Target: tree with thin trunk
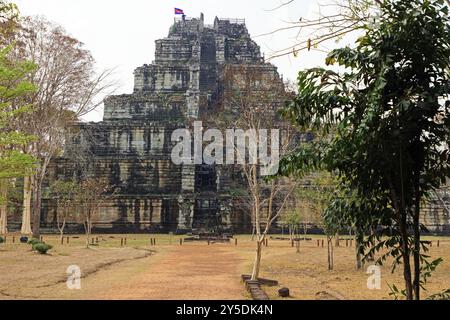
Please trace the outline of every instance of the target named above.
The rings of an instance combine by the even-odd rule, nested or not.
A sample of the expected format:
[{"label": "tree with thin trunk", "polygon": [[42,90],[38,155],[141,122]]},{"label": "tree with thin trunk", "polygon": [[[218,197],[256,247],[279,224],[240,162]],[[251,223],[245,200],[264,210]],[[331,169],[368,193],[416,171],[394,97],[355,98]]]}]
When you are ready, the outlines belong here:
[{"label": "tree with thin trunk", "polygon": [[[213,120],[216,126],[227,127],[231,125],[242,131],[245,136],[243,145],[249,148],[243,148],[238,144],[234,144],[233,154],[237,157],[237,166],[242,174],[243,180],[247,187],[249,204],[256,243],[256,250],[251,279],[258,280],[261,264],[262,248],[272,225],[279,217],[289,203],[289,199],[296,184],[291,178],[270,177],[278,172],[269,165],[277,166],[279,163],[263,164],[268,157],[275,159],[278,153],[284,155],[292,144],[296,130],[286,122],[282,122],[276,111],[283,105],[288,96],[283,83],[275,69],[271,70],[259,65],[230,65],[225,67],[222,77],[223,91],[222,104],[224,110]],[[267,152],[268,146],[272,153]],[[264,145],[266,151],[264,155]]]},{"label": "tree with thin trunk", "polygon": [[64,235],[64,230],[66,225],[67,219],[71,217],[71,213],[73,213],[74,208],[77,195],[80,191],[79,188],[79,184],[74,181],[69,181],[57,180],[50,185],[50,193],[52,197],[57,200],[57,205],[55,215],[56,224],[60,234],[61,242]]},{"label": "tree with thin trunk", "polygon": [[31,203],[32,191],[32,187],[33,181],[32,183],[33,176],[31,175],[27,175],[24,177],[24,181],[23,204],[23,211],[22,215],[21,234],[24,235],[32,235],[31,222]]},{"label": "tree with thin trunk", "polygon": [[9,37],[14,34],[17,26],[18,12],[17,7],[13,4],[0,1],[0,234],[7,233],[7,226],[8,192],[14,180],[18,177],[22,177],[28,173],[33,167],[34,163],[34,158],[21,152],[22,147],[32,141],[33,137],[20,130],[11,126],[20,116],[30,111],[30,107],[27,103],[27,99],[37,88],[26,79],[35,69],[35,65],[23,59],[17,59],[12,53],[16,45],[8,43]]},{"label": "tree with thin trunk", "polygon": [[280,217],[282,225],[288,227],[289,236],[291,241],[295,238],[296,238],[296,233],[301,224],[301,215],[300,211],[297,207],[293,206],[292,209],[286,210],[286,212],[282,213],[281,217]]},{"label": "tree with thin trunk", "polygon": [[365,260],[369,260],[373,257],[373,253],[366,255],[364,253],[364,249],[367,244],[365,237],[366,234],[373,234],[377,226],[382,224],[382,220],[393,213],[388,207],[386,198],[371,199],[367,197],[360,197],[356,191],[352,190],[341,183],[333,194],[324,214],[325,220],[330,221],[341,229],[348,227],[350,234],[354,233],[355,247],[355,265],[357,270],[361,269]]},{"label": "tree with thin trunk", "polygon": [[305,179],[308,179],[309,183],[301,188],[298,193],[301,201],[308,206],[308,207],[313,214],[309,216],[313,218],[321,226],[326,236],[327,244],[327,253],[328,269],[333,271],[334,265],[334,261],[333,240],[340,229],[340,224],[335,220],[327,219],[326,212],[331,200],[332,196],[335,191],[336,185],[335,177],[333,175],[323,171],[318,171],[305,176]]},{"label": "tree with thin trunk", "polygon": [[[299,73],[299,93],[284,114],[302,127],[327,132],[331,126],[338,129],[333,138],[315,146],[329,172],[337,172],[346,185],[358,193],[358,198],[382,199],[392,211],[375,237],[370,236],[368,241],[371,254],[389,248],[376,262],[381,263],[389,256],[394,256],[394,266],[402,264],[405,289],[401,291],[408,300],[419,300],[426,281],[441,259],[430,261],[426,254],[428,242],[421,239],[422,226],[420,219],[421,205],[427,194],[445,184],[449,176],[449,157],[450,114],[449,110],[450,80],[449,74],[450,38],[450,25],[449,6],[444,1],[400,0],[379,1],[381,13],[375,24],[364,23],[363,34],[356,42],[355,47],[346,47],[331,51],[326,60],[327,65],[342,65],[347,72],[338,72],[330,69],[314,68]],[[301,165],[303,159],[297,158],[290,166]]]},{"label": "tree with thin trunk", "polygon": [[100,207],[104,198],[107,197],[107,193],[109,189],[109,186],[106,180],[102,179],[91,178],[87,178],[79,183],[79,188],[77,188],[76,201],[77,205],[79,209],[80,216],[82,217],[86,238],[86,246],[88,249],[90,242],[90,237],[92,233],[93,222],[98,213]]},{"label": "tree with thin trunk", "polygon": [[[33,237],[39,237],[40,231],[42,187],[50,160],[62,152],[67,127],[82,116],[95,109],[102,103],[98,95],[110,93],[114,84],[107,80],[112,72],[108,70],[97,74],[95,70],[95,63],[90,52],[86,50],[81,42],[67,34],[63,28],[40,17],[25,17],[20,22],[20,30],[16,36],[17,48],[14,52],[17,57],[33,61],[38,67],[29,75],[29,81],[35,84],[39,89],[29,98],[29,103],[33,105],[31,113],[22,115],[19,121],[15,123],[16,127],[37,138],[25,147],[25,152],[38,160],[32,179],[32,199],[31,208]],[[24,190],[24,197],[28,202],[29,196]]]}]

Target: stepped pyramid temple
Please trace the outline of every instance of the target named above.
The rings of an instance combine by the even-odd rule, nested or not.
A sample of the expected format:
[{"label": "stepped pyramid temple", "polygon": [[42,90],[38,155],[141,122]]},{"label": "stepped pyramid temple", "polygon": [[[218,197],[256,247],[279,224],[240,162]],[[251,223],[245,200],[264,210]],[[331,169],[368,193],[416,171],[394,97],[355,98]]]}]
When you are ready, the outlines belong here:
[{"label": "stepped pyramid temple", "polygon": [[[207,113],[217,109],[222,89],[221,76],[223,68],[228,65],[243,65],[257,69],[261,73],[270,75],[282,83],[275,66],[265,63],[258,46],[250,37],[244,20],[215,18],[213,25],[206,25],[202,13],[200,18],[186,18],[176,19],[167,37],[156,41],[155,59],[152,64],[139,67],[134,72],[134,93],[107,97],[104,102],[104,117],[101,123],[80,123],[70,130],[78,132],[67,139],[64,155],[53,163],[49,175],[51,180],[69,178],[80,174],[80,170],[86,170],[89,176],[107,179],[117,190],[116,194],[102,203],[94,225],[96,229],[123,231],[188,231],[193,229],[221,227],[241,231],[249,226],[250,216],[233,208],[229,194],[228,178],[221,170],[220,166],[194,165],[175,165],[171,159],[171,152],[174,145],[170,140],[174,129],[192,127],[193,121],[203,119]],[[56,205],[54,199],[44,199],[42,222],[50,227],[55,215]],[[89,155],[87,161],[79,161],[80,154]]]},{"label": "stepped pyramid temple", "polygon": [[[203,14],[198,18],[186,18],[176,19],[169,32],[168,37],[156,41],[155,59],[151,64],[138,67],[134,73],[134,93],[107,97],[104,102],[104,117],[101,123],[78,123],[70,128],[63,155],[51,163],[47,185],[52,181],[74,177],[92,177],[105,180],[115,189],[114,194],[102,201],[94,222],[94,230],[101,232],[189,232],[195,230],[218,230],[234,232],[251,232],[251,219],[248,208],[236,202],[233,185],[245,186],[245,181],[240,181],[238,176],[223,165],[174,164],[171,158],[172,147],[177,143],[171,141],[172,131],[181,128],[192,128],[194,121],[207,119],[210,114],[219,113],[224,89],[223,79],[224,69],[230,66],[252,68],[283,86],[282,80],[275,66],[265,62],[257,44],[251,39],[244,20],[215,18],[213,26],[205,24]],[[445,202],[449,206],[448,192],[425,207],[423,221],[435,232],[450,232],[450,215],[445,209]],[[55,228],[57,200],[44,196],[41,220],[44,228]],[[83,223],[75,218],[67,225],[70,232],[83,232]]]}]

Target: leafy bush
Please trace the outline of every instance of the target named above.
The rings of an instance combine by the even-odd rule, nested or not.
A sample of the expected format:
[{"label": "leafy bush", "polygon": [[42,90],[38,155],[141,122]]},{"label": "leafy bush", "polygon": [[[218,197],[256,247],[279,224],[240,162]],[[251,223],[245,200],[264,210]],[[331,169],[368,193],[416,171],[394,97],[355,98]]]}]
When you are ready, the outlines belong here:
[{"label": "leafy bush", "polygon": [[4,242],[4,238],[2,237],[0,237],[0,244]]},{"label": "leafy bush", "polygon": [[32,248],[36,251],[41,254],[46,254],[48,250],[52,249],[53,246],[43,243],[35,243]]},{"label": "leafy bush", "polygon": [[28,244],[32,245],[33,246],[36,244],[41,243],[41,241],[35,238],[31,239],[29,242],[28,240]]}]

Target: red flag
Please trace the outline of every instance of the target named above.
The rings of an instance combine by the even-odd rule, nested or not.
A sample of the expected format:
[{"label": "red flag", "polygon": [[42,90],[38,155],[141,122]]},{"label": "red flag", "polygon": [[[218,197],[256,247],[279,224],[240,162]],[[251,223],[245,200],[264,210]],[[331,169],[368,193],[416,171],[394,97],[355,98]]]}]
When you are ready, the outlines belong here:
[{"label": "red flag", "polygon": [[183,10],[178,8],[174,8],[174,11],[175,15],[184,15],[184,11]]}]

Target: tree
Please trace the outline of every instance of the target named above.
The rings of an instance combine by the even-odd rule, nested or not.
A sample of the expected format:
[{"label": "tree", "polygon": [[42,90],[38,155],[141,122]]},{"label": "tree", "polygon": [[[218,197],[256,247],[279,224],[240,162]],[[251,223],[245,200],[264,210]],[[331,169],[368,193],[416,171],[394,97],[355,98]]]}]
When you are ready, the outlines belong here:
[{"label": "tree", "polygon": [[333,175],[323,171],[319,171],[309,176],[310,184],[304,187],[304,189],[301,193],[301,198],[308,206],[316,218],[315,220],[319,222],[322,226],[327,239],[327,253],[328,269],[333,271],[334,264],[333,239],[341,228],[341,224],[339,220],[333,219],[329,219],[326,213],[336,186],[335,178]]},{"label": "tree", "polygon": [[[367,243],[365,241],[365,235],[374,231],[378,226],[382,226],[384,217],[388,217],[392,215],[392,211],[389,207],[385,198],[370,199],[366,197],[360,197],[358,193],[354,190],[350,189],[341,183],[336,189],[324,213],[324,220],[337,226],[342,229],[347,225],[354,232],[355,238],[355,252],[356,270],[361,269],[364,261],[364,249]],[[367,260],[373,258],[373,251],[365,257]]]},{"label": "tree", "polygon": [[22,214],[21,235],[32,235],[31,222],[31,208],[32,192],[33,180],[33,176],[30,171],[30,173],[24,176],[23,197],[23,203],[22,207],[23,209]]},{"label": "tree", "polygon": [[78,191],[76,195],[76,201],[80,210],[80,214],[82,218],[86,236],[86,246],[89,247],[89,239],[92,232],[92,224],[97,214],[103,199],[105,197],[109,187],[107,181],[102,179],[90,178],[86,178],[79,183]]},{"label": "tree", "polygon": [[14,46],[7,43],[8,37],[14,32],[18,17],[18,12],[17,7],[13,4],[0,1],[0,234],[7,233],[7,214],[8,190],[13,179],[23,176],[33,168],[34,162],[33,157],[23,154],[20,150],[22,146],[32,141],[33,137],[20,131],[11,129],[8,125],[14,121],[22,114],[29,112],[30,106],[24,101],[28,95],[32,94],[37,88],[27,80],[28,75],[35,70],[35,65],[27,61],[15,59],[11,54]]},{"label": "tree", "polygon": [[0,43],[2,47],[10,43],[10,39],[15,35],[18,23],[19,17],[19,11],[17,5],[13,3],[7,2],[3,0],[0,0]]},{"label": "tree", "polygon": [[[272,225],[279,217],[289,203],[289,199],[296,184],[292,179],[281,177],[269,177],[278,171],[273,169],[279,164],[276,156],[285,154],[292,144],[296,131],[287,123],[282,121],[276,111],[281,107],[287,98],[288,94],[285,90],[284,86],[275,69],[266,68],[256,65],[230,65],[225,67],[222,77],[223,91],[222,103],[223,109],[214,120],[215,125],[225,127],[232,125],[238,128],[245,134],[244,145],[249,147],[243,150],[235,142],[233,152],[238,158],[237,164],[247,188],[250,209],[256,242],[256,251],[252,274],[252,279],[257,280],[259,276],[263,244]],[[275,129],[281,130],[281,135],[277,135]],[[270,163],[265,163],[267,156],[271,159]],[[267,148],[271,148],[271,153],[267,152]]]},{"label": "tree", "polygon": [[[258,35],[258,37],[271,36],[275,35],[293,39],[293,43],[286,47],[274,50],[268,57],[269,60],[285,56],[291,55],[295,58],[305,51],[310,52],[310,51],[323,52],[335,42],[343,39],[346,35],[360,31],[369,23],[374,23],[378,20],[380,0],[335,0],[322,2],[318,6],[317,14],[312,14],[308,17],[300,16],[295,20],[289,21],[285,21],[284,25],[272,31]],[[289,6],[292,12],[301,11],[294,6],[302,1],[289,0],[272,9],[274,11]]]},{"label": "tree", "polygon": [[299,228],[301,224],[301,214],[298,208],[294,207],[293,209],[289,210],[282,215],[281,218],[281,223],[283,226],[287,226],[288,228],[290,239],[292,241],[297,233]]},{"label": "tree", "polygon": [[[405,283],[405,294],[407,299],[420,299],[420,289],[425,282],[430,268],[437,261],[429,262],[420,250],[426,250],[427,242],[421,241],[420,205],[425,195],[442,184],[450,174],[448,141],[450,132],[449,102],[450,84],[449,74],[450,38],[450,21],[447,5],[442,1],[380,1],[381,14],[377,24],[364,24],[365,34],[357,40],[356,48],[347,47],[333,51],[328,55],[327,64],[338,64],[346,68],[344,73],[318,68],[307,70],[299,73],[299,93],[284,114],[303,127],[326,131],[334,125],[338,130],[331,140],[315,145],[320,148],[321,160],[329,171],[336,171],[345,184],[357,192],[358,198],[387,199],[386,205],[392,209],[392,214],[385,223],[384,239],[377,235],[379,242],[371,248],[378,251],[386,247],[390,249],[388,254],[394,257],[394,266],[402,262]],[[301,157],[293,156],[294,167]]]},{"label": "tree", "polygon": [[6,125],[20,114],[28,111],[28,106],[23,104],[19,109],[12,110],[11,105],[14,100],[17,104],[25,96],[34,90],[34,86],[25,80],[26,75],[35,67],[32,64],[12,61],[8,58],[9,48],[0,49],[0,129],[3,129],[0,133],[0,233],[6,233],[7,218],[7,200],[8,188],[10,187],[11,179],[22,176],[32,168],[34,164],[33,158],[20,152],[20,147],[32,140],[32,137],[21,132],[9,130]]},{"label": "tree", "polygon": [[[39,67],[29,75],[29,80],[40,88],[32,95],[29,101],[33,106],[32,113],[23,115],[19,122],[15,123],[16,127],[25,130],[36,138],[33,142],[27,145],[24,151],[39,160],[33,176],[28,178],[32,184],[32,204],[33,236],[38,237],[40,233],[40,221],[42,184],[47,172],[47,168],[50,160],[61,152],[64,142],[66,128],[80,117],[98,107],[102,103],[98,99],[98,94],[105,93],[112,88],[113,83],[106,81],[112,71],[106,70],[96,76],[94,60],[90,52],[86,50],[81,42],[67,34],[63,28],[42,18],[27,17],[22,19],[20,32],[17,37],[18,48],[15,52],[18,58],[32,60]],[[24,205],[28,205],[31,194],[25,190],[24,199]],[[27,229],[29,222],[24,214],[23,227]]]},{"label": "tree", "polygon": [[57,201],[57,207],[55,215],[57,227],[60,233],[61,241],[62,241],[66,224],[66,221],[70,214],[75,208],[75,203],[77,195],[81,191],[77,189],[80,187],[75,181],[67,181],[57,180],[50,185],[50,192]]}]

